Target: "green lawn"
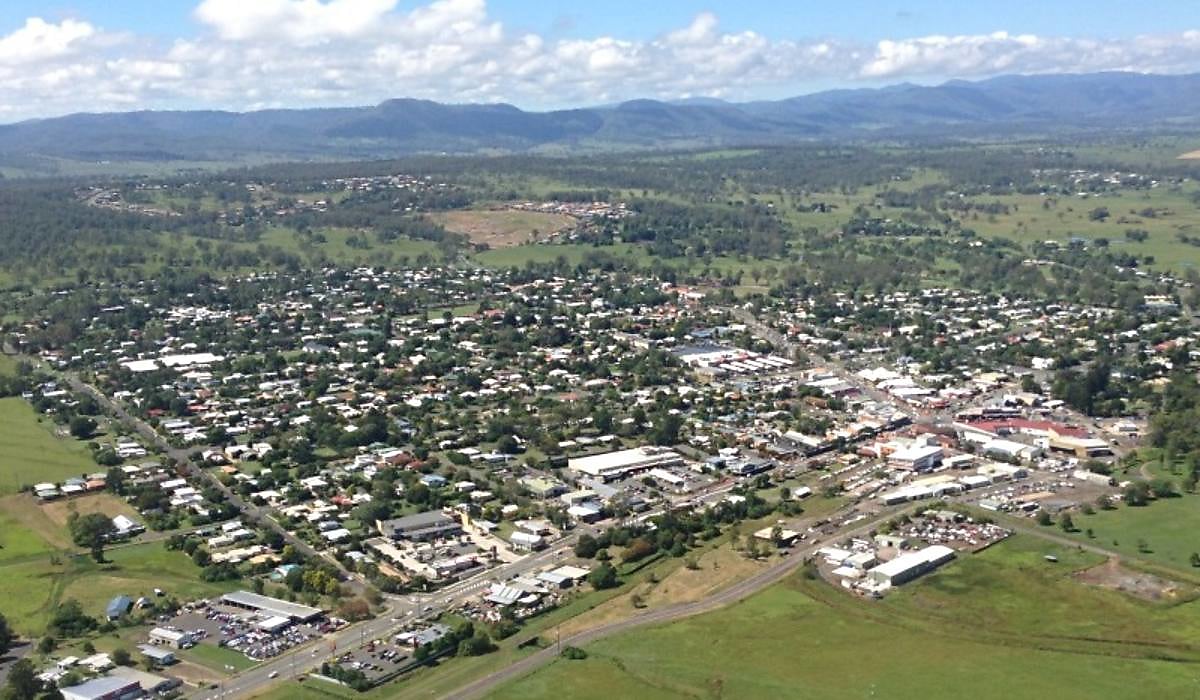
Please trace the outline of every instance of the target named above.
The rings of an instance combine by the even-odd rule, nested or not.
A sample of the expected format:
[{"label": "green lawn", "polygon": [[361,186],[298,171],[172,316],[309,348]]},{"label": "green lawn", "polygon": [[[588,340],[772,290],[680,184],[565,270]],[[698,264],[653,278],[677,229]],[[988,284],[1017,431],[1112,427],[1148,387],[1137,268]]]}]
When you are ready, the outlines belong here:
[{"label": "green lawn", "polygon": [[358,693],[348,688],[325,681],[309,679],[303,682],[290,681],[279,684],[264,693],[254,696],[258,700],[380,700],[387,697],[396,697],[387,691],[394,692],[394,688],[389,687],[375,690],[365,693]]},{"label": "green lawn", "polygon": [[99,470],[92,460],[85,444],[71,439],[62,439],[55,436],[53,422],[48,418],[39,416],[28,403],[19,398],[0,399],[0,495],[14,493],[22,486],[44,481],[56,482],[65,478]]},{"label": "green lawn", "polygon": [[[588,646],[589,659],[578,661],[559,660],[525,678],[505,685],[490,697],[505,699],[646,697],[663,698],[959,698],[1051,697],[1064,699],[1181,697],[1194,691],[1200,660],[1193,646],[1200,614],[1194,602],[1165,607],[1080,583],[1073,578],[1074,570],[1094,565],[1100,558],[1018,536],[977,556],[968,556],[878,602],[856,599],[826,584],[794,577],[730,608],[679,622],[619,635]],[[1060,556],[1056,566],[1042,559],[1047,552]]]},{"label": "green lawn", "polygon": [[107,563],[100,566],[86,556],[59,555],[55,564],[49,556],[7,564],[0,563],[0,609],[19,633],[37,636],[43,633],[51,612],[64,600],[77,599],[89,615],[102,616],[109,600],[118,595],[153,597],[153,588],[160,588],[182,601],[217,595],[242,586],[239,582],[206,583],[199,580],[199,570],[183,552],[165,550],[162,542],[116,548],[106,553]]},{"label": "green lawn", "polygon": [[18,363],[16,359],[7,355],[0,354],[0,375],[14,376],[17,372]]},{"label": "green lawn", "polygon": [[211,643],[201,643],[181,653],[181,658],[193,661],[216,671],[223,673],[227,673],[226,666],[232,666],[237,672],[256,666],[257,662],[253,661],[237,650],[221,647]]},{"label": "green lawn", "polygon": [[[1189,572],[1198,572],[1188,561],[1192,554],[1200,550],[1200,496],[1186,495],[1180,497],[1157,500],[1144,507],[1118,506],[1115,510],[1099,511],[1092,515],[1073,514],[1072,518],[1078,530],[1073,536],[1087,541],[1086,531],[1091,528],[1096,544],[1168,567]],[[1147,544],[1147,551],[1139,551],[1139,540]]]},{"label": "green lawn", "polygon": [[0,510],[0,566],[7,563],[48,554],[54,549],[31,528],[27,526],[13,514]]}]

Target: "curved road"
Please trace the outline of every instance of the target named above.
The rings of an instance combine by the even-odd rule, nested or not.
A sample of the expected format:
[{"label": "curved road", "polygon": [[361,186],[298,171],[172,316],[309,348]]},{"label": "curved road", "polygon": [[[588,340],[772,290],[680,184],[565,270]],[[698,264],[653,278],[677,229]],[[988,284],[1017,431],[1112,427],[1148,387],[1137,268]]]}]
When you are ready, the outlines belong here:
[{"label": "curved road", "polygon": [[[447,697],[467,699],[481,697],[502,683],[530,673],[557,658],[562,645],[582,646],[609,636],[647,625],[665,623],[708,612],[740,601],[781,580],[791,573],[819,549],[822,544],[812,543],[806,548],[792,552],[777,563],[706,598],[688,603],[682,603],[644,612],[635,617],[611,623],[577,633],[559,641],[556,645],[542,649],[501,670],[483,677],[458,689]],[[896,514],[889,511],[848,531],[838,533],[837,539],[853,537],[866,532]]]}]

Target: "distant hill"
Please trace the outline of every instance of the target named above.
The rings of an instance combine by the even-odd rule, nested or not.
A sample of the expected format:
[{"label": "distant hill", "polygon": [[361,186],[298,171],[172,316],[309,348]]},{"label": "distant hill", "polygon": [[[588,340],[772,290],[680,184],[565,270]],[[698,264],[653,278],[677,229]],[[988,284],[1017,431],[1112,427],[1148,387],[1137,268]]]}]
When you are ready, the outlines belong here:
[{"label": "distant hill", "polygon": [[1054,133],[1112,128],[1200,125],[1200,74],[1171,76],[1115,73],[1077,75],[1009,76],[976,82],[954,81],[931,87],[906,84],[877,89],[836,90],[775,101],[732,103],[702,98],[672,102],[637,100],[609,106],[532,113],[506,104],[451,105],[415,99],[394,99],[373,107],[257,111],[253,112],[180,111],[80,114],[0,126],[0,161],[27,163],[38,158],[83,161],[225,161],[391,157],[410,153],[587,150],[780,143],[880,137],[947,138],[985,134]]}]

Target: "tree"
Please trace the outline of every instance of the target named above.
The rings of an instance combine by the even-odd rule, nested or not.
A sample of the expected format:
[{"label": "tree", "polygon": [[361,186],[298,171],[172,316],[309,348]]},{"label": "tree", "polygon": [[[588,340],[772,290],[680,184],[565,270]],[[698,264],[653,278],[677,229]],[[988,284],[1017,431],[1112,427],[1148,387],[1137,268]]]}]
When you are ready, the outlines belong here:
[{"label": "tree", "polygon": [[1170,498],[1178,495],[1174,482],[1170,479],[1165,477],[1159,477],[1152,480],[1149,485],[1150,491],[1156,499],[1166,498]]},{"label": "tree", "polygon": [[39,642],[37,648],[38,653],[44,655],[48,655],[54,651],[57,646],[57,642],[55,638],[51,636],[44,636]]},{"label": "tree", "polygon": [[1050,526],[1053,522],[1051,515],[1046,511],[1043,510],[1039,512],[1036,521],[1040,526]]},{"label": "tree", "polygon": [[69,421],[69,430],[71,435],[78,439],[82,440],[91,438],[94,434],[98,425],[95,420],[89,417],[81,415],[76,415]]},{"label": "tree", "polygon": [[1150,490],[1148,485],[1142,481],[1134,481],[1127,486],[1123,491],[1122,498],[1125,503],[1130,506],[1142,506],[1146,505],[1149,499]]},{"label": "tree", "polygon": [[3,656],[11,647],[14,635],[4,614],[0,614],[0,656]]},{"label": "tree", "polygon": [[95,628],[99,625],[96,620],[84,614],[81,606],[77,600],[69,599],[59,605],[55,611],[48,625],[51,632],[63,637],[76,637]]},{"label": "tree", "polygon": [[599,550],[599,546],[595,538],[589,534],[581,535],[574,548],[574,552],[576,556],[585,559],[590,559],[594,557]]},{"label": "tree", "polygon": [[656,421],[650,436],[651,441],[656,445],[663,446],[668,446],[673,445],[679,442],[679,433],[683,425],[683,417],[679,414],[668,413],[659,417]]},{"label": "tree", "polygon": [[81,516],[74,514],[69,518],[68,524],[74,543],[78,546],[89,549],[94,560],[99,563],[104,563],[103,551],[104,545],[117,530],[109,517],[101,513],[89,513]]},{"label": "tree", "polygon": [[601,590],[613,588],[619,585],[616,569],[610,563],[604,562],[591,571],[588,576],[589,583],[597,590]]},{"label": "tree", "polygon": [[36,676],[35,670],[31,661],[27,659],[20,659],[12,667],[9,672],[5,693],[6,700],[33,700],[43,688],[43,684]]},{"label": "tree", "polygon": [[1075,528],[1072,517],[1069,513],[1064,513],[1060,519],[1060,528],[1065,532],[1074,532]]},{"label": "tree", "polygon": [[114,664],[121,666],[131,666],[133,662],[130,652],[123,648],[117,648],[112,653],[111,658]]},{"label": "tree", "polygon": [[490,637],[484,631],[476,631],[472,636],[461,641],[457,650],[457,655],[461,657],[478,656],[488,653],[496,649],[496,645],[492,641]]},{"label": "tree", "polygon": [[1200,553],[1193,552],[1190,556],[1189,560],[1192,567],[1200,567]]}]

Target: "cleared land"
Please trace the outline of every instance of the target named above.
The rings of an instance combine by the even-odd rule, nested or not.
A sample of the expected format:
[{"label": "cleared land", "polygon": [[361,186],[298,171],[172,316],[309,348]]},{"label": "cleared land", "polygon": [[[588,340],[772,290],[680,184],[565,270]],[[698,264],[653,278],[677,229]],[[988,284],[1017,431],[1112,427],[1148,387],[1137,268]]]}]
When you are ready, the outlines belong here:
[{"label": "cleared land", "polygon": [[1088,542],[1087,531],[1091,529],[1095,544],[1183,572],[1198,572],[1190,563],[1191,554],[1200,552],[1200,543],[1194,534],[1200,530],[1200,496],[1185,495],[1155,501],[1144,507],[1120,506],[1113,510],[1097,511],[1092,515],[1076,514],[1072,516],[1077,530],[1072,536]]},{"label": "cleared land", "polygon": [[60,527],[65,527],[71,514],[76,513],[83,515],[91,513],[101,513],[111,518],[121,514],[136,519],[140,518],[134,508],[120,498],[108,493],[96,493],[77,498],[54,501],[41,506],[42,510],[49,519]]},{"label": "cleared land", "polygon": [[1200,150],[1189,151],[1178,156],[1179,159],[1184,160],[1191,160],[1200,159]]},{"label": "cleared land", "polygon": [[466,235],[475,244],[485,244],[492,248],[510,247],[547,237],[551,234],[574,227],[577,219],[564,214],[510,210],[465,210],[442,212],[431,215],[432,219],[450,231]]},{"label": "cleared land", "polygon": [[[1166,606],[1079,583],[1074,572],[1098,564],[1101,557],[1019,536],[977,555],[967,557],[878,602],[856,599],[826,584],[795,577],[730,608],[691,619],[613,637],[589,646],[586,661],[562,660],[501,688],[491,698],[731,697],[746,698],[796,697],[833,699],[861,697],[916,698],[1009,698],[1014,697],[1109,698],[1178,697],[1191,691],[1200,658],[1192,644],[1200,611],[1195,602]],[[1058,565],[1042,559],[1048,552],[1060,557]]]},{"label": "cleared land", "polygon": [[28,403],[19,398],[0,399],[0,495],[15,493],[23,486],[45,481],[53,482],[98,470],[83,443],[68,439],[61,439],[54,434],[52,421],[39,416]]},{"label": "cleared land", "polygon": [[156,586],[182,601],[216,595],[242,586],[238,581],[209,584],[199,580],[200,569],[182,552],[166,550],[161,542],[117,548],[106,552],[107,564],[97,564],[85,556],[44,556],[7,563],[0,559],[0,600],[4,601],[1,609],[19,634],[42,635],[51,612],[64,600],[77,599],[88,614],[102,616],[106,603],[117,595],[152,596]]}]

